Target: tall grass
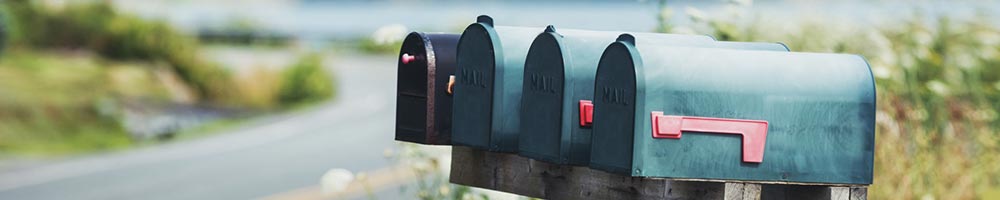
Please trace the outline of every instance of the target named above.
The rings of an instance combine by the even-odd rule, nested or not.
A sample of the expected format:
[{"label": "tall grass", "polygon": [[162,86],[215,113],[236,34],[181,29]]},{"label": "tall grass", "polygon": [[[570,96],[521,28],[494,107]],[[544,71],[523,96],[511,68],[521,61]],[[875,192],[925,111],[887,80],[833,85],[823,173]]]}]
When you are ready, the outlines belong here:
[{"label": "tall grass", "polygon": [[89,57],[76,55],[50,55],[11,51],[0,62],[0,157],[16,154],[45,155],[77,153],[82,151],[109,150],[123,148],[132,144],[128,135],[122,127],[116,116],[113,95],[131,95],[139,93],[143,95],[159,95],[165,92],[162,87],[149,86],[156,81],[149,77],[137,76],[129,71],[136,67],[105,67]]},{"label": "tall grass", "polygon": [[[1000,179],[1000,148],[998,134],[1000,127],[997,110],[1000,104],[1000,28],[990,23],[987,16],[958,20],[945,17],[929,18],[919,15],[903,20],[885,21],[872,25],[832,23],[818,20],[782,21],[781,25],[763,21],[736,6],[736,11],[713,17],[703,16],[695,10],[688,10],[695,25],[681,28],[668,27],[666,31],[689,30],[712,34],[719,40],[784,42],[794,51],[862,54],[870,63],[876,79],[878,99],[874,182],[869,191],[871,199],[976,199],[988,192],[997,190]],[[757,19],[742,23],[736,19]]]},{"label": "tall grass", "polygon": [[141,19],[135,16],[117,12],[108,1],[86,2],[77,2],[58,8],[51,8],[36,1],[24,0],[5,0],[2,7],[11,30],[10,38],[12,46],[28,48],[53,48],[86,50],[95,52],[105,58],[117,60],[139,60],[165,62],[203,98],[220,103],[238,103],[238,96],[232,92],[233,82],[230,73],[223,68],[198,56],[198,40],[183,35],[164,22],[160,21]]},{"label": "tall grass", "polygon": [[[70,2],[60,7],[47,6],[39,1],[21,0],[5,0],[0,7],[3,19],[7,19],[5,30],[10,29],[10,43],[16,48],[70,49],[92,51],[105,58],[113,60],[134,60],[164,63],[171,69],[206,102],[235,106],[253,106],[260,102],[244,102],[245,98],[238,88],[239,81],[235,79],[230,71],[216,63],[208,61],[201,57],[199,41],[194,37],[187,36],[176,30],[164,21],[144,19],[129,14],[117,12],[109,1]],[[296,93],[302,95],[316,95],[307,98],[324,99],[332,95],[313,92],[311,93]],[[328,76],[313,76],[315,81],[332,82],[332,78]],[[299,80],[288,80],[285,82],[294,82]]]},{"label": "tall grass", "polygon": [[[0,0],[0,49],[6,49],[0,59],[0,154],[45,153],[73,153],[127,147],[131,143],[120,122],[114,110],[125,100],[137,99],[205,104],[248,110],[264,110],[329,99],[333,93],[333,77],[325,71],[318,56],[309,58],[283,72],[258,70],[245,79],[237,79],[227,68],[201,57],[201,45],[197,39],[182,33],[163,21],[146,19],[116,11],[109,1],[73,1],[60,5],[50,5],[43,1],[17,0]],[[133,63],[135,67],[119,68],[123,63]],[[173,81],[174,74],[182,81]]]}]

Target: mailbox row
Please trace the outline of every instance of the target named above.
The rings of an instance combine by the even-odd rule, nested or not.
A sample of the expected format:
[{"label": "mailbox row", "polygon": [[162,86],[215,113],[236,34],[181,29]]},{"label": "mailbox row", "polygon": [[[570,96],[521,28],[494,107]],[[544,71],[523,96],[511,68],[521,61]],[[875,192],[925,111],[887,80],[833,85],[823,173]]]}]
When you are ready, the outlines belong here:
[{"label": "mailbox row", "polygon": [[872,180],[875,102],[874,80],[866,60],[855,55],[790,52],[784,44],[775,43],[725,42],[699,35],[632,33],[526,27],[495,26],[492,17],[481,16],[461,34],[412,33],[404,40],[398,65],[396,140],[427,144],[467,146],[490,151],[516,153],[529,158],[560,164],[585,166],[614,173],[643,177],[769,181],[846,184],[870,184]]}]

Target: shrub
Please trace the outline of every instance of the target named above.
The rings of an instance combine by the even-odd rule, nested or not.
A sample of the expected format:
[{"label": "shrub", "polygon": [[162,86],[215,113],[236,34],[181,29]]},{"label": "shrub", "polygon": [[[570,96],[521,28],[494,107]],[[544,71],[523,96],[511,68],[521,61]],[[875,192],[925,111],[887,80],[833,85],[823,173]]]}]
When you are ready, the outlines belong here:
[{"label": "shrub", "polygon": [[286,69],[282,74],[281,86],[278,96],[279,102],[283,105],[293,105],[310,102],[313,102],[329,98],[334,94],[334,87],[333,80],[329,73],[322,67],[322,59],[319,55],[313,54],[302,56],[296,64]]},{"label": "shrub", "polygon": [[142,60],[166,63],[191,87],[202,97],[213,102],[220,103],[240,104],[239,94],[233,91],[234,83],[228,70],[216,64],[206,61],[198,56],[199,45],[197,40],[183,35],[163,21],[142,19],[136,16],[116,12],[108,1],[102,1],[81,3],[75,2],[58,11],[50,9],[28,0],[5,0],[3,8],[9,15],[11,22],[9,26],[12,31],[12,44],[29,48],[49,48],[82,49],[92,51],[106,58],[118,60]]}]

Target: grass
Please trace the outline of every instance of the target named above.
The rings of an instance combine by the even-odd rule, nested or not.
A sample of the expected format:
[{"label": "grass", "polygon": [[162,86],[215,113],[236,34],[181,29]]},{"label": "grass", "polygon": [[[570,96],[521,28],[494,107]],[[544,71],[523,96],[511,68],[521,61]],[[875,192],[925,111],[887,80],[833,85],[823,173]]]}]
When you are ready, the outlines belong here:
[{"label": "grass", "polygon": [[[796,23],[790,27],[782,27],[757,20],[746,23],[734,21],[741,18],[724,15],[719,18],[692,17],[696,24],[683,29],[712,34],[719,40],[784,42],[794,51],[860,54],[867,58],[875,75],[878,94],[874,182],[869,191],[871,199],[977,199],[991,194],[996,197],[1000,180],[1000,122],[997,111],[1000,106],[1000,29],[987,21],[993,17],[984,16],[963,20],[941,17],[931,20],[919,15],[900,21],[885,21],[875,25],[839,24],[818,20],[804,20],[780,23]],[[660,26],[670,30],[674,27]]]},{"label": "grass", "polygon": [[2,9],[10,31],[10,46],[25,48],[51,48],[88,50],[108,59],[119,60],[139,60],[164,62],[172,69],[203,98],[218,103],[238,104],[239,94],[232,94],[228,88],[232,88],[231,78],[227,71],[218,65],[206,61],[198,56],[198,43],[196,39],[184,36],[163,21],[147,20],[130,15],[116,12],[110,3],[105,1],[70,3],[58,9],[35,1],[21,0],[9,0],[4,2]]},{"label": "grass", "polygon": [[[202,44],[196,38],[184,35],[163,21],[145,19],[116,11],[108,1],[87,1],[56,4],[25,0],[5,0],[0,6],[0,84],[0,154],[26,154],[49,155],[70,154],[126,148],[137,144],[122,127],[120,107],[123,100],[139,99],[166,102],[179,102],[253,111],[266,111],[295,107],[328,99],[333,96],[333,77],[323,68],[320,56],[307,56],[283,71],[258,69],[240,78],[225,67],[201,57]],[[207,126],[235,124],[241,119],[227,119]],[[200,129],[181,132],[209,132]]]},{"label": "grass", "polygon": [[[290,87],[284,87],[280,90],[294,89],[293,97],[288,97],[289,93],[280,93],[279,101],[265,101],[253,91],[245,90],[233,90],[246,83],[236,79],[230,71],[218,64],[202,58],[200,53],[201,45],[197,38],[186,36],[163,21],[144,19],[128,14],[117,12],[108,1],[93,1],[68,3],[64,6],[56,9],[39,2],[26,0],[8,0],[0,7],[8,25],[4,30],[11,29],[9,39],[12,46],[19,48],[66,49],[87,50],[109,60],[127,61],[133,60],[159,62],[163,63],[180,77],[189,88],[196,92],[202,103],[240,107],[275,107],[296,104],[300,101],[315,101],[331,97],[330,92],[317,91],[321,85],[329,85],[334,81],[325,73],[318,75],[290,76],[286,75],[272,80],[271,84],[291,84],[308,88],[301,90]],[[296,70],[320,70],[306,67],[292,67]],[[274,103],[280,105],[262,105],[268,103]],[[315,56],[312,60],[321,60]]]},{"label": "grass", "polygon": [[113,95],[118,94],[137,93],[129,90],[143,91],[151,96],[161,96],[162,88],[150,87],[154,80],[139,78],[126,81],[139,89],[112,86],[111,76],[132,67],[125,66],[113,67],[102,67],[100,62],[89,56],[63,52],[57,53],[47,53],[16,51],[10,51],[0,62],[0,152],[22,154],[45,155],[65,154],[83,151],[108,150],[124,148],[132,144],[129,136],[121,127],[113,113]]}]

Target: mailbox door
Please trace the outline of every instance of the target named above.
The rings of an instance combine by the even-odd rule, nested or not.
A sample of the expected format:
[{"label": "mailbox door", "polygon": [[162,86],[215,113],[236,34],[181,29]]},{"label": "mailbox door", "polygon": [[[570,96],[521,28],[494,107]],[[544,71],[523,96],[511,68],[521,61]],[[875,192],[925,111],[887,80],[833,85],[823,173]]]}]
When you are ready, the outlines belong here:
[{"label": "mailbox door", "polygon": [[636,101],[636,96],[645,96],[637,93],[645,91],[640,88],[645,86],[636,83],[642,83],[644,76],[635,76],[642,73],[642,61],[631,47],[620,50],[611,47],[622,44],[616,42],[603,52],[595,78],[593,129],[591,148],[590,167],[610,172],[625,174],[632,174],[634,155],[634,142],[642,136],[634,135],[636,124],[635,117],[640,114],[635,111],[637,107],[642,108],[642,101]]},{"label": "mailbox door", "polygon": [[560,158],[562,148],[569,148],[562,140],[569,137],[561,134],[563,129],[561,122],[568,105],[563,105],[564,85],[564,60],[562,56],[566,54],[560,43],[561,37],[552,32],[540,33],[532,43],[526,59],[521,108],[522,129],[519,133],[519,154],[532,158],[562,164],[566,162],[566,158]]},{"label": "mailbox door", "polygon": [[453,143],[502,152],[517,152],[517,140],[520,122],[520,103],[524,61],[531,41],[543,29],[535,28],[493,26],[490,18],[481,15],[478,23],[470,25],[463,34],[459,42],[458,64],[459,70],[455,92],[453,133]]},{"label": "mailbox door", "polygon": [[[632,133],[634,137],[632,175],[658,177],[829,183],[848,184],[870,184],[873,164],[875,95],[874,84],[868,65],[861,57],[851,55],[794,53],[688,48],[638,47],[638,51],[628,43],[615,43],[608,48],[608,53],[640,55],[643,64],[621,67],[633,57],[608,58],[620,65],[610,68],[632,68],[641,78],[637,81],[636,98]],[[666,128],[653,128],[670,124],[655,121],[657,114],[678,117],[706,117],[765,122],[765,134],[752,137],[746,134],[752,130],[743,130],[742,134],[727,134],[722,130],[677,130],[676,138],[657,138]],[[757,145],[761,145],[760,160],[748,159],[748,153]],[[746,141],[760,141],[753,145]]]},{"label": "mailbox door", "polygon": [[428,94],[428,69],[433,68],[433,64],[428,63],[426,59],[415,60],[415,57],[420,56],[426,58],[428,53],[433,52],[427,44],[428,42],[422,34],[414,32],[408,35],[404,41],[399,54],[400,57],[409,56],[414,56],[405,62],[403,59],[398,60],[397,83],[397,93],[395,139],[398,140],[425,143],[427,132],[426,127],[428,120],[427,116],[432,113],[427,112]]},{"label": "mailbox door", "polygon": [[497,68],[502,67],[502,51],[494,51],[494,49],[502,49],[501,44],[495,41],[499,40],[494,30],[480,23],[475,23],[466,28],[461,37],[458,46],[458,51],[456,81],[454,88],[453,121],[453,128],[452,143],[458,145],[463,145],[483,149],[490,149],[490,134],[493,115],[494,77]]}]

